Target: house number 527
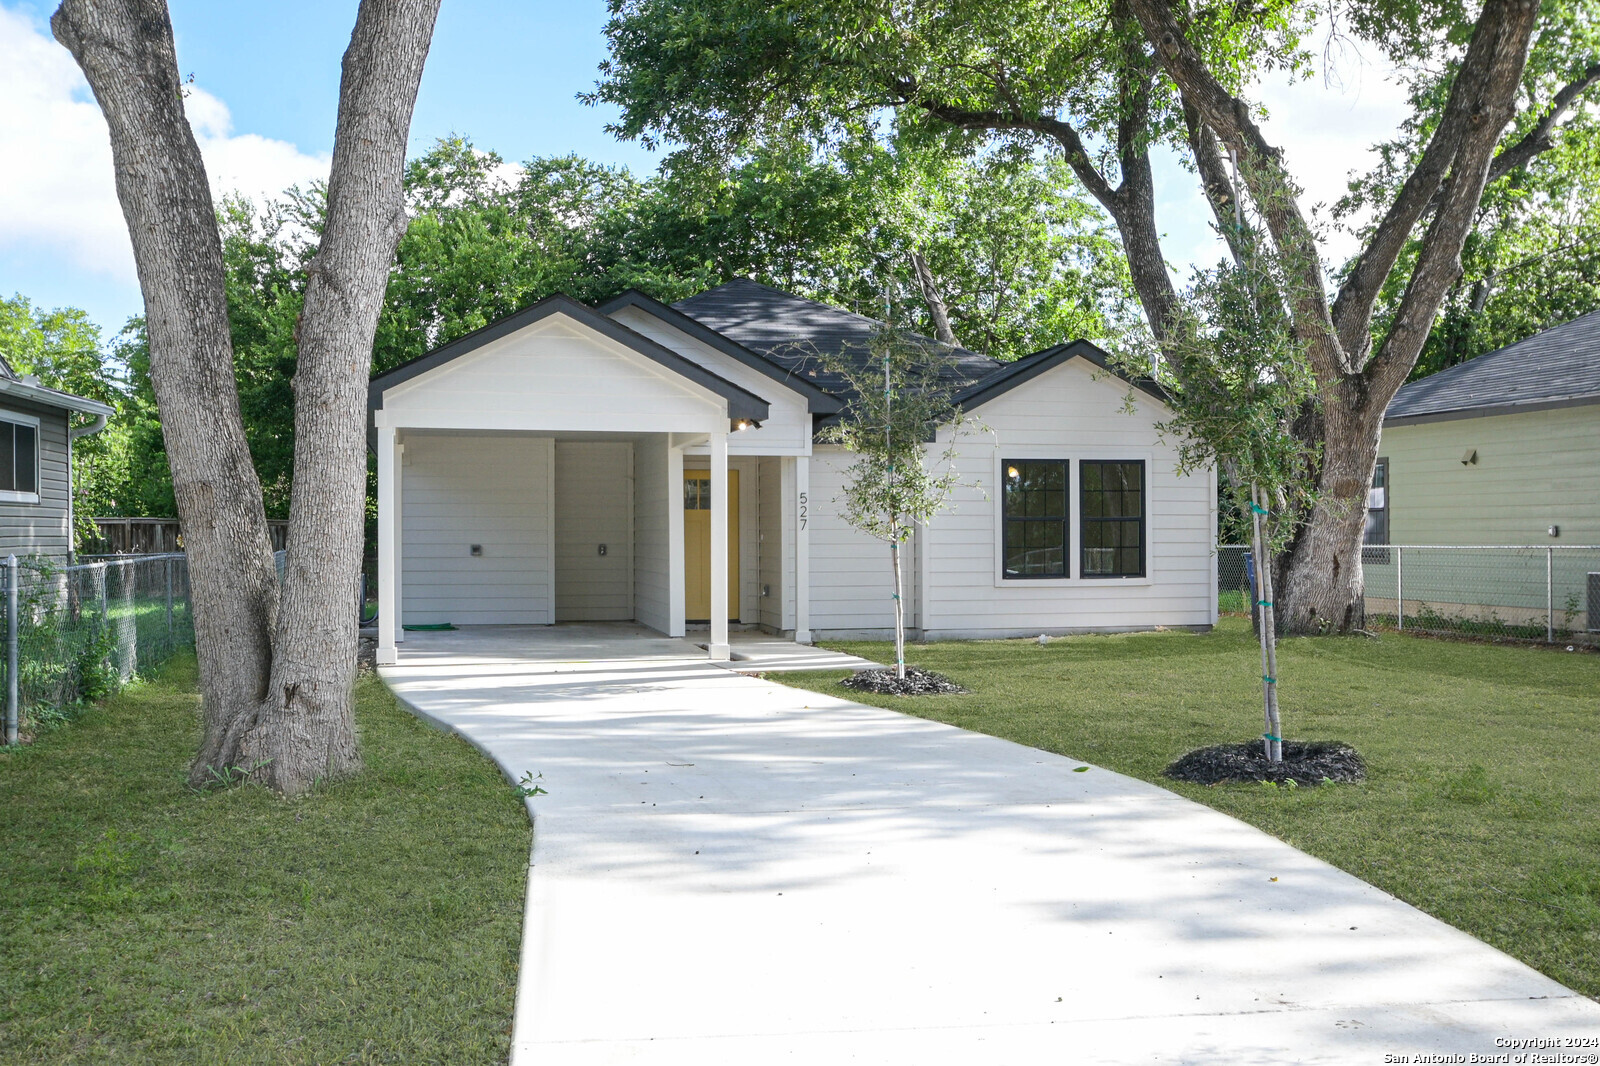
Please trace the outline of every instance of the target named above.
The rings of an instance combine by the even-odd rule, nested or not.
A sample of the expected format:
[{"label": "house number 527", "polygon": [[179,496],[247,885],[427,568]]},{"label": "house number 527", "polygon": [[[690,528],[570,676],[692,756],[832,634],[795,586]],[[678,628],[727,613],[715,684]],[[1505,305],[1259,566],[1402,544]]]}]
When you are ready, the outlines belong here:
[{"label": "house number 527", "polygon": [[808,494],[802,491],[798,496],[798,509],[799,525],[802,530],[807,527],[808,499]]}]

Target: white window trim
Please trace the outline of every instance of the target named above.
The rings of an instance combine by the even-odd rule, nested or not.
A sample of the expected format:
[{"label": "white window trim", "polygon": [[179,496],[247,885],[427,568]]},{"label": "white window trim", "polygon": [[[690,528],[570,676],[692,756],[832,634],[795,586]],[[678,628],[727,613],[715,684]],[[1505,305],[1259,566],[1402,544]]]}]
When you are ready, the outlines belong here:
[{"label": "white window trim", "polygon": [[[1154,586],[1157,582],[1156,548],[1151,531],[1151,495],[1155,465],[1154,452],[1149,448],[1044,447],[1018,443],[1002,443],[997,446],[993,461],[994,509],[994,560],[993,583],[996,589],[1021,590],[1033,588],[1130,588]],[[1004,465],[1007,459],[1040,460],[1066,460],[1069,464],[1068,502],[1069,506],[1068,577],[1059,578],[1006,578],[1004,571]],[[1082,577],[1081,571],[1081,461],[1120,460],[1143,461],[1145,472],[1144,528],[1145,548],[1145,574],[1141,577]]]},{"label": "white window trim", "polygon": [[[42,441],[41,422],[37,416],[0,409],[0,422],[4,422],[32,427],[35,431],[34,478],[36,487],[41,485]],[[9,503],[39,504],[42,496],[37,491],[29,493],[6,490],[0,490],[0,502]]]}]

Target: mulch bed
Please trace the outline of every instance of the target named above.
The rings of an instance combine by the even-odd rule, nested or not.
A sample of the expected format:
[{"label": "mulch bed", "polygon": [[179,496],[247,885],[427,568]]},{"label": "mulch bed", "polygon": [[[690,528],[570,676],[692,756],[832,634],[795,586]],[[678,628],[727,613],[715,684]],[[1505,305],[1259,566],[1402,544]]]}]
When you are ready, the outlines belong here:
[{"label": "mulch bed", "polygon": [[910,695],[959,694],[969,691],[943,675],[917,667],[907,666],[905,679],[898,678],[893,668],[883,668],[860,671],[838,683],[853,690],[885,695]]},{"label": "mulch bed", "polygon": [[1264,740],[1258,739],[1250,742],[1218,745],[1192,751],[1180,757],[1163,771],[1164,775],[1174,779],[1209,785],[1224,782],[1293,782],[1302,786],[1314,786],[1329,780],[1335,782],[1359,781],[1366,777],[1365,763],[1356,750],[1341,742],[1307,742],[1283,741],[1283,762],[1274,765],[1266,760]]}]

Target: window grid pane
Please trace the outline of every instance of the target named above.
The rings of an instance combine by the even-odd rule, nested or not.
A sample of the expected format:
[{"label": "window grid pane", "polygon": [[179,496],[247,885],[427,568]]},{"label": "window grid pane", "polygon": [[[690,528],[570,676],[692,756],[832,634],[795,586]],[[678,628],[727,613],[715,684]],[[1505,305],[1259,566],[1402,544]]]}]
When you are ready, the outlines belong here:
[{"label": "window grid pane", "polygon": [[1067,577],[1069,476],[1067,460],[1005,460],[1002,499],[1004,555],[1004,577]]},{"label": "window grid pane", "polygon": [[1086,577],[1125,577],[1144,576],[1144,463],[1140,461],[1085,461],[1081,464],[1082,496],[1082,575]]}]

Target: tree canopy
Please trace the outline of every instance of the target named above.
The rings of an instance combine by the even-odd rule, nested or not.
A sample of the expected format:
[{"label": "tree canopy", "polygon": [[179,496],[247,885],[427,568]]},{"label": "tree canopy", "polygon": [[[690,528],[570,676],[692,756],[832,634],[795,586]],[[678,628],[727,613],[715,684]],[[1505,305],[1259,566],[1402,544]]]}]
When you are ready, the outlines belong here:
[{"label": "tree canopy", "polygon": [[[1268,254],[1290,267],[1277,294],[1317,385],[1294,429],[1317,455],[1315,503],[1297,517],[1285,564],[1286,621],[1294,632],[1347,631],[1362,624],[1361,530],[1383,412],[1414,366],[1460,273],[1460,256],[1477,227],[1483,191],[1551,149],[1598,77],[1589,9],[1580,1],[1490,0],[1471,8],[1454,0],[1365,0],[1329,6],[1294,0],[1248,5],[1146,0],[888,5],[864,0],[611,0],[610,55],[591,100],[619,105],[618,135],[676,144],[679,155],[702,162],[788,141],[835,147],[865,136],[969,159],[997,149],[1053,153],[1114,222],[1160,364],[1149,369],[1174,381],[1192,369],[1181,356],[1183,312],[1154,215],[1153,148],[1175,147],[1194,171],[1234,256]],[[1295,163],[1267,141],[1254,95],[1260,76],[1274,70],[1313,73],[1312,32],[1318,18],[1414,71],[1417,116],[1367,187],[1371,217],[1360,252],[1331,283],[1318,232],[1294,181]]]}]

